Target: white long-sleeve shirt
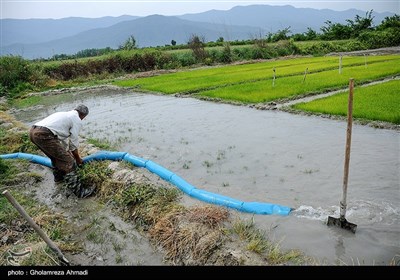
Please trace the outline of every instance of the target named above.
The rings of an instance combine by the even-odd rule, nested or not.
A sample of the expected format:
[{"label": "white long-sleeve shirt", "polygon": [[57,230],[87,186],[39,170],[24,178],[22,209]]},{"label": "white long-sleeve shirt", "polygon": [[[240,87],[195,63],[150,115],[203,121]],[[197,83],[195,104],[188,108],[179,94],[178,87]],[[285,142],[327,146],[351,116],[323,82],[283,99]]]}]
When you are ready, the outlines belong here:
[{"label": "white long-sleeve shirt", "polygon": [[[52,114],[40,121],[34,124],[36,125],[45,127],[51,130],[53,134],[57,135],[59,139],[69,146],[69,150],[72,151],[78,149],[79,143],[79,133],[82,125],[82,121],[79,116],[78,112],[75,110],[64,112],[57,112]],[[69,138],[69,144],[67,141]]]}]

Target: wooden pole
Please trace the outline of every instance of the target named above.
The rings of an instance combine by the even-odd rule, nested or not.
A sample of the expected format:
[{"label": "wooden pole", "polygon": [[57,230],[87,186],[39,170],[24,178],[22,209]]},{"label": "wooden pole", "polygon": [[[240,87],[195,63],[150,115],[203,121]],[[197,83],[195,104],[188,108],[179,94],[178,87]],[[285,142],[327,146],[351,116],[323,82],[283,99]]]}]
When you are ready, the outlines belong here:
[{"label": "wooden pole", "polygon": [[46,243],[57,255],[61,261],[68,265],[69,261],[64,257],[61,251],[44,232],[34,221],[26,212],[23,208],[7,190],[6,190],[1,193],[5,196],[14,207],[23,217],[30,225],[39,235]]},{"label": "wooden pole", "polygon": [[355,79],[351,78],[349,84],[348,108],[347,119],[346,145],[345,152],[344,174],[343,181],[343,190],[342,199],[340,203],[340,220],[345,220],[346,211],[347,203],[347,194],[348,176],[349,172],[350,152],[351,143],[352,129],[352,124],[353,96],[354,84],[354,80]]},{"label": "wooden pole", "polygon": [[275,85],[275,81],[276,75],[275,66],[273,69],[273,82],[272,86],[274,87]]},{"label": "wooden pole", "polygon": [[342,55],[340,55],[339,60],[339,74],[343,73],[342,72]]}]

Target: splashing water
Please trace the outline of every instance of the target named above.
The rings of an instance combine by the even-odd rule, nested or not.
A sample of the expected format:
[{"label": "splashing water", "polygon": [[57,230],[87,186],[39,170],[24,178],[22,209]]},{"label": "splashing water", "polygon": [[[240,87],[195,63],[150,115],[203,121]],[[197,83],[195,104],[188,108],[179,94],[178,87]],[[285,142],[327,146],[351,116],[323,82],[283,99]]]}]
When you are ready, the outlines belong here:
[{"label": "splashing water", "polygon": [[[358,200],[353,202],[351,206],[349,206],[346,212],[346,219],[348,218],[366,225],[378,223],[388,225],[397,224],[400,213],[400,208],[394,206],[386,202],[377,202]],[[328,216],[340,217],[340,211],[339,206],[333,206],[329,209],[325,209],[321,207],[314,208],[313,206],[302,205],[290,213],[297,217],[312,220],[327,221]]]},{"label": "splashing water", "polygon": [[337,206],[337,209],[332,211],[333,210],[327,210],[320,207],[316,208],[311,207],[313,206],[301,205],[300,207],[292,211],[291,213],[295,216],[299,218],[303,218],[312,220],[316,220],[323,221],[327,220],[328,216],[332,216],[335,212],[339,212],[339,208]]}]

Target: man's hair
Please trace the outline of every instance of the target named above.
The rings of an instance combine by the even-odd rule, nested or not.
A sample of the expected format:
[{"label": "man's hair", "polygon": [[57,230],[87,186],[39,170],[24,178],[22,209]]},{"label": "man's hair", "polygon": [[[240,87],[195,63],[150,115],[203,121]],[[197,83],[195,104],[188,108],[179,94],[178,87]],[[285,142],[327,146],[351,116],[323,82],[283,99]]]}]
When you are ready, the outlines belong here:
[{"label": "man's hair", "polygon": [[76,110],[76,111],[84,116],[87,116],[89,114],[89,110],[88,107],[82,104],[78,105],[74,110]]}]

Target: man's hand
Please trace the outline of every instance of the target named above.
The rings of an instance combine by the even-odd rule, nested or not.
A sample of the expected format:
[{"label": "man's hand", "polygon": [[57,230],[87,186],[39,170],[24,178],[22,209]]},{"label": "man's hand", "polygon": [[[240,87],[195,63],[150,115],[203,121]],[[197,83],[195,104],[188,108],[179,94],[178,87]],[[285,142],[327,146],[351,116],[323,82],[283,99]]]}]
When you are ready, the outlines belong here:
[{"label": "man's hand", "polygon": [[77,149],[73,151],[71,151],[73,155],[78,166],[81,167],[83,165],[83,161],[79,154]]},{"label": "man's hand", "polygon": [[80,167],[84,165],[82,164],[84,164],[82,159],[79,157],[80,158],[76,159],[77,165]]}]

